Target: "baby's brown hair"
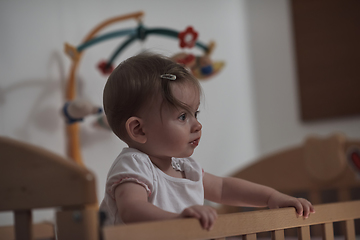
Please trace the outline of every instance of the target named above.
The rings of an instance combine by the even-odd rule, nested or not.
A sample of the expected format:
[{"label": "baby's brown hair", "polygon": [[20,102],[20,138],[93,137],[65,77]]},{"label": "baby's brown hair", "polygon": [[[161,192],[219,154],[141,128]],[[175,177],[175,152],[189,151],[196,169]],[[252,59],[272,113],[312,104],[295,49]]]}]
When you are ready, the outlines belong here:
[{"label": "baby's brown hair", "polygon": [[[163,100],[163,104],[167,104],[172,107],[189,110],[187,105],[177,100],[172,94],[170,84],[191,83],[201,94],[201,88],[197,79],[183,66],[162,55],[146,52],[132,57],[119,64],[110,75],[105,86],[103,94],[103,100],[104,110],[109,124],[114,133],[121,139],[125,141],[127,135],[125,126],[126,120],[133,116],[136,116],[140,109],[153,101],[155,97],[161,95]],[[176,80],[171,80],[160,76],[165,74],[170,74],[176,76]]]}]

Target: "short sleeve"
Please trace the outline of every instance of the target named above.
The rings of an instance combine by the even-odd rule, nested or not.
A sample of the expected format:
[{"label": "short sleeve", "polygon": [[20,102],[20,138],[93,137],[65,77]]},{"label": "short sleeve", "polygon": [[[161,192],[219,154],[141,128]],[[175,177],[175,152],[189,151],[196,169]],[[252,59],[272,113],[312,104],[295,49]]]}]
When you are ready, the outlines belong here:
[{"label": "short sleeve", "polygon": [[146,189],[149,197],[153,191],[153,167],[150,161],[147,156],[135,153],[128,153],[119,156],[114,163],[109,172],[106,186],[106,190],[113,199],[115,199],[115,190],[118,185],[125,182],[133,182],[138,184],[142,186]]}]

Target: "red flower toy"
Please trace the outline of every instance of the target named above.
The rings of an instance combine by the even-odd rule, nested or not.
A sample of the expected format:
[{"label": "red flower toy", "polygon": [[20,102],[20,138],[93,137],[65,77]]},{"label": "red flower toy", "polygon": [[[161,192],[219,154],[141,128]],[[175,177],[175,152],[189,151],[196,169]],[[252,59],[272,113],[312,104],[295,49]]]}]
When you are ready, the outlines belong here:
[{"label": "red flower toy", "polygon": [[110,65],[104,60],[102,61],[98,64],[98,65],[99,70],[105,75],[107,75],[111,74],[112,70],[113,71],[114,68],[111,63]]},{"label": "red flower toy", "polygon": [[180,38],[180,47],[182,48],[187,47],[191,48],[194,47],[195,44],[198,36],[198,34],[190,25],[185,31],[181,32],[178,35],[179,40]]},{"label": "red flower toy", "polygon": [[192,62],[193,64],[195,60],[195,56],[192,54],[188,54],[186,55],[184,56],[186,57],[180,58],[176,60],[178,64],[179,63],[185,65],[185,66],[192,65]]}]

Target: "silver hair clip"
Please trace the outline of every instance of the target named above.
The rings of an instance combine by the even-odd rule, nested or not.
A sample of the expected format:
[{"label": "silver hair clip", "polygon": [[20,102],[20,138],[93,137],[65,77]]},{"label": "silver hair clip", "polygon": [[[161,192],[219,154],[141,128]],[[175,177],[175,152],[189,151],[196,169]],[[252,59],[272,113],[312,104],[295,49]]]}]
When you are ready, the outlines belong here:
[{"label": "silver hair clip", "polygon": [[164,75],[160,75],[160,78],[171,80],[173,81],[176,80],[176,75],[170,74],[162,74]]}]

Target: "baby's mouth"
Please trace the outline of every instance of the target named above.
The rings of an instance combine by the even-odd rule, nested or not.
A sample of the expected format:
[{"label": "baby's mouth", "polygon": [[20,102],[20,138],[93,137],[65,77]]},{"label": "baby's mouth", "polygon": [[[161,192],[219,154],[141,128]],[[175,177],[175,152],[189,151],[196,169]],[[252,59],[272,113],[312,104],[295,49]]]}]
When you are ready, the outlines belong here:
[{"label": "baby's mouth", "polygon": [[201,138],[198,138],[190,142],[191,145],[198,146],[200,139]]}]

